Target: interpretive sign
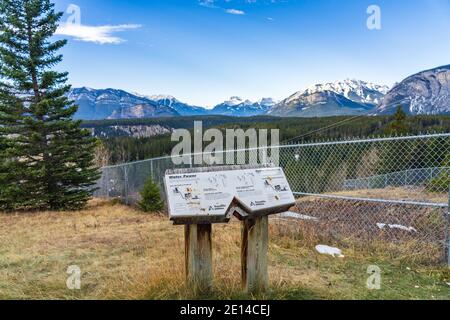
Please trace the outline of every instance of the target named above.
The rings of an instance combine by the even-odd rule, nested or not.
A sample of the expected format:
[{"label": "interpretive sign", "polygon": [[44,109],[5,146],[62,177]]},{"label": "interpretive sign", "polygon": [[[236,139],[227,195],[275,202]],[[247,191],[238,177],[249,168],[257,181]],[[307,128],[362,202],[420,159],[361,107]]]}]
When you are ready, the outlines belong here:
[{"label": "interpretive sign", "polygon": [[189,285],[197,292],[208,292],[212,287],[213,279],[212,256],[212,223],[227,223],[233,215],[237,216],[243,223],[242,234],[241,256],[242,266],[242,283],[245,290],[252,293],[264,291],[268,285],[267,259],[268,243],[268,215],[280,213],[289,210],[295,203],[295,199],[282,169],[271,166],[252,167],[248,166],[229,166],[225,167],[217,167],[181,169],[167,171],[165,177],[165,185],[170,218],[176,224],[185,224],[185,258],[186,278]]},{"label": "interpretive sign", "polygon": [[237,167],[189,169],[170,171],[165,175],[165,182],[170,218],[177,224],[200,223],[213,223],[228,222],[233,214],[259,216],[279,213],[287,210],[295,204],[295,199],[282,168],[270,167],[249,168]]}]

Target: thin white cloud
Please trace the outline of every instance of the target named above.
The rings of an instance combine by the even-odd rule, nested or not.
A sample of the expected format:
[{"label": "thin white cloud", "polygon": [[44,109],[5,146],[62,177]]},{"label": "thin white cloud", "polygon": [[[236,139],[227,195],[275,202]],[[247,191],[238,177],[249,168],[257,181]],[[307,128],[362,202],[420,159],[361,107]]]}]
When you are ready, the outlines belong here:
[{"label": "thin white cloud", "polygon": [[[229,9],[224,8],[223,6],[219,6],[218,3],[228,4],[232,2],[232,0],[198,0],[198,4],[205,7],[215,9],[219,9],[229,14],[236,15],[243,15],[247,14],[244,11],[236,9],[231,8]],[[252,3],[256,2],[256,0],[244,0],[244,2]]]},{"label": "thin white cloud", "polygon": [[237,15],[245,15],[245,12],[241,10],[233,9],[227,9],[226,12],[230,14]]},{"label": "thin white cloud", "polygon": [[119,37],[112,35],[117,32],[122,32],[128,30],[137,29],[141,27],[141,25],[135,24],[112,25],[96,26],[91,26],[79,24],[69,23],[61,23],[56,32],[57,35],[60,35],[73,37],[77,40],[86,42],[90,42],[100,44],[119,44],[125,41],[125,40]]},{"label": "thin white cloud", "polygon": [[199,5],[207,7],[214,8],[215,6],[215,0],[199,0]]}]

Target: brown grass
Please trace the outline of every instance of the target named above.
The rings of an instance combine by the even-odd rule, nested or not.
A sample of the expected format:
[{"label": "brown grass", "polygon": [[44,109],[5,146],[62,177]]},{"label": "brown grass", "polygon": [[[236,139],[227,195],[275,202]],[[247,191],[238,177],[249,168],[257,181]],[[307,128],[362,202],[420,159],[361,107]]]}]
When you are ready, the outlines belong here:
[{"label": "brown grass", "polygon": [[[215,285],[212,294],[206,297],[194,297],[184,283],[184,250],[183,227],[174,226],[163,216],[143,214],[131,208],[105,201],[95,200],[85,210],[71,213],[0,214],[0,299],[134,299],[233,298],[304,299],[337,299],[410,298],[445,299],[450,298],[445,282],[448,271],[438,268],[414,269],[405,276],[405,266],[393,261],[388,261],[369,252],[362,253],[350,247],[345,248],[346,259],[336,259],[315,253],[313,239],[301,239],[272,223],[270,229],[269,269],[271,288],[266,295],[251,298],[240,291],[240,224],[236,221],[227,225],[215,225],[213,231]],[[368,291],[365,286],[367,265],[378,263],[386,270],[386,282],[402,279],[402,283],[386,285],[385,289],[378,292]],[[78,291],[67,290],[67,268],[71,265],[78,265],[82,271],[82,289]],[[420,290],[414,289],[417,284],[421,286]]]}]

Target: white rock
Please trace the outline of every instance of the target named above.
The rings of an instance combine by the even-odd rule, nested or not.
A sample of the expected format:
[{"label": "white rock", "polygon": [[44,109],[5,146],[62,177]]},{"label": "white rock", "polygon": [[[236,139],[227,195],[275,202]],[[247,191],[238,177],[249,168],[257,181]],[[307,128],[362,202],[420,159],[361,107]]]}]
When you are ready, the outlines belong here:
[{"label": "white rock", "polygon": [[326,255],[330,255],[334,257],[344,258],[344,255],[342,254],[342,250],[338,249],[339,248],[332,247],[325,245],[318,245],[315,247],[318,253]]}]

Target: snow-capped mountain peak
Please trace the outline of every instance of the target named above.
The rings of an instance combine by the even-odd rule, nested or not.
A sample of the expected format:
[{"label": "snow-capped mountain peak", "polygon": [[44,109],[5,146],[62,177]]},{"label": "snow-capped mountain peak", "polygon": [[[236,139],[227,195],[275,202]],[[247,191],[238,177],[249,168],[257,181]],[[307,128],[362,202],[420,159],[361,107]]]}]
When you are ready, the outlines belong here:
[{"label": "snow-capped mountain peak", "polygon": [[243,104],[249,105],[254,103],[249,100],[245,100],[240,97],[236,96],[232,96],[231,98],[223,103],[224,104],[231,106],[237,106]]},{"label": "snow-capped mountain peak", "polygon": [[174,96],[170,95],[151,95],[146,97],[154,101],[167,100],[175,102],[179,102]]},{"label": "snow-capped mountain peak", "polygon": [[278,103],[278,101],[273,100],[275,99],[269,98],[262,98],[259,102],[259,103],[261,106],[272,107]]},{"label": "snow-capped mountain peak", "polygon": [[316,84],[298,92],[293,95],[286,100],[287,103],[291,103],[303,96],[313,95],[319,93],[332,92],[340,95],[352,101],[359,103],[377,105],[380,103],[383,97],[389,90],[388,86],[379,85],[359,80],[346,79],[342,81],[338,81],[321,84]]},{"label": "snow-capped mountain peak", "polygon": [[270,98],[264,98],[256,102],[249,100],[245,100],[242,98],[234,96],[228,100],[216,106],[211,110],[211,114],[219,115],[234,116],[255,116],[265,114],[272,108],[275,104],[274,100]]},{"label": "snow-capped mountain peak", "polygon": [[390,89],[386,86],[382,86],[362,81],[346,79],[346,80],[313,85],[292,95],[269,110],[269,114],[281,116],[295,116],[314,117],[327,116],[350,115],[359,115],[366,114],[380,104],[385,94]]}]

